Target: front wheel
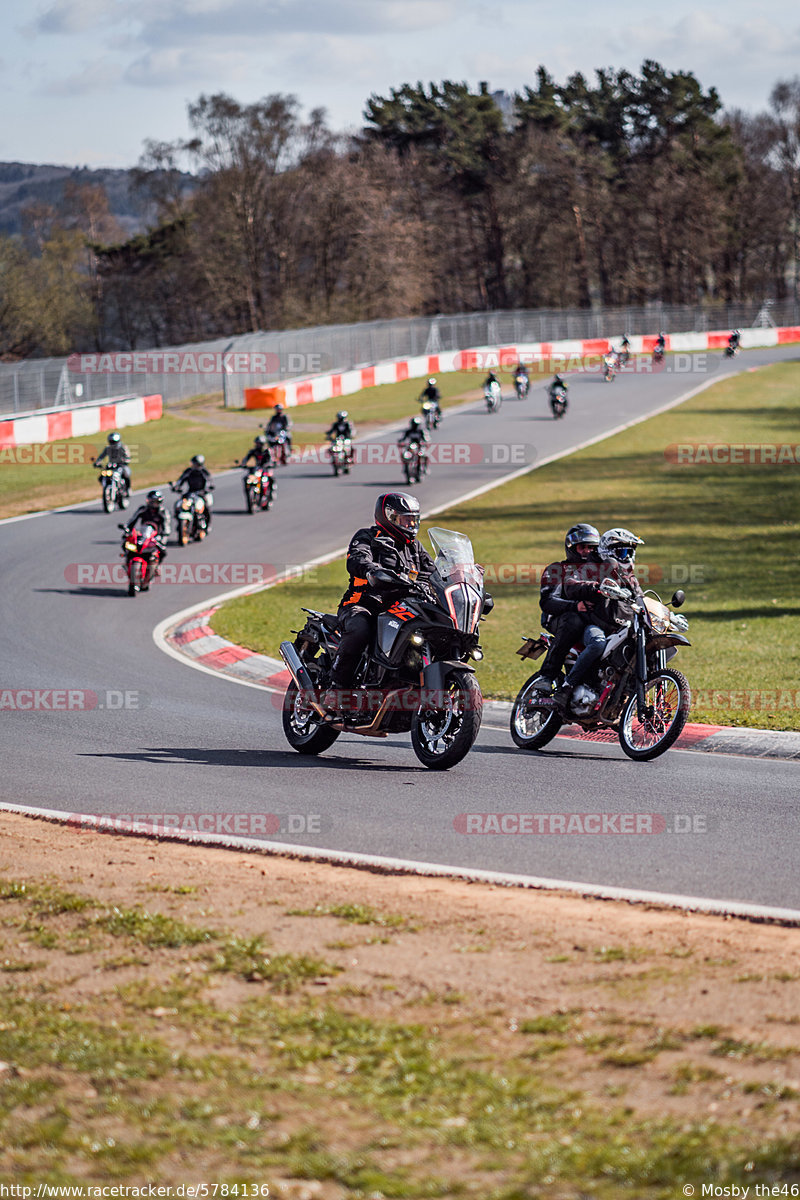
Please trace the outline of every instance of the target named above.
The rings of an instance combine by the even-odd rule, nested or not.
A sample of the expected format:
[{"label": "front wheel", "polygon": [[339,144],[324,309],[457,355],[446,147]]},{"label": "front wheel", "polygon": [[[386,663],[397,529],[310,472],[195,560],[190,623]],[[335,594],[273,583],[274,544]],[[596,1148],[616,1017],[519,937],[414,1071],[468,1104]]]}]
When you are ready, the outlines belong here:
[{"label": "front wheel", "polygon": [[254,511],[255,505],[255,486],[251,484],[246,484],[244,489],[247,512],[251,515]]},{"label": "front wheel", "polygon": [[189,539],[189,520],[183,520],[179,522],[178,531],[178,544],[184,547],[188,545]]},{"label": "front wheel", "polygon": [[331,729],[307,702],[292,679],[284,696],[282,717],[283,729],[287,740],[292,747],[301,754],[316,755],[328,749],[339,736],[340,730]]},{"label": "front wheel", "polygon": [[411,732],[412,745],[418,760],[431,770],[446,770],[460,762],[470,750],[478,735],[482,717],[482,694],[475,676],[465,671],[456,671],[446,680],[441,707],[419,709],[414,717]]},{"label": "front wheel", "polygon": [[142,564],[140,560],[134,559],[131,564],[130,569],[128,596],[135,597],[142,587]]},{"label": "front wheel", "polygon": [[116,492],[112,484],[108,484],[103,487],[103,508],[106,513],[111,513],[116,503]]},{"label": "front wheel", "polygon": [[691,704],[691,691],[687,680],[683,674],[671,668],[662,668],[649,678],[645,686],[645,708],[642,721],[638,716],[636,694],[629,698],[622,715],[619,730],[619,741],[624,752],[634,761],[646,761],[661,755],[674,744],[685,726]]},{"label": "front wheel", "polygon": [[552,708],[544,709],[536,706],[536,701],[541,699],[545,693],[534,688],[533,684],[540,677],[536,674],[530,677],[520,690],[513,705],[510,721],[510,730],[513,741],[520,749],[535,750],[542,748],[556,737],[562,725],[561,714]]}]

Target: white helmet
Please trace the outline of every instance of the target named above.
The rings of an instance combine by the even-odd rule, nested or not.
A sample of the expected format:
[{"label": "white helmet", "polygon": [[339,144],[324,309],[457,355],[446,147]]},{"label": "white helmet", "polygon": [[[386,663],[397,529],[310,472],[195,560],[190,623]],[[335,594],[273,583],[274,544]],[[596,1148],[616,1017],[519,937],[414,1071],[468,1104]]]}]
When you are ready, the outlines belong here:
[{"label": "white helmet", "polygon": [[638,537],[629,530],[619,527],[608,530],[601,536],[598,548],[598,554],[603,561],[614,561],[627,566],[633,566],[635,560],[636,546],[644,544],[644,540]]}]

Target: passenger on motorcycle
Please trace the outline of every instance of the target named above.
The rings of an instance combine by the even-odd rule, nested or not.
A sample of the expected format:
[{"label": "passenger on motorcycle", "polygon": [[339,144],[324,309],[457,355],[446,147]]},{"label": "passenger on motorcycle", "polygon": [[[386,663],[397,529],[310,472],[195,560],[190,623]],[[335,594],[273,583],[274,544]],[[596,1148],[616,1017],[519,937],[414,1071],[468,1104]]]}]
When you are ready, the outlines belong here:
[{"label": "passenger on motorcycle", "polygon": [[585,624],[584,615],[588,610],[585,601],[566,599],[563,589],[565,570],[573,564],[588,562],[598,564],[600,560],[597,551],[601,539],[598,530],[590,524],[580,523],[569,528],[565,537],[565,558],[546,567],[542,575],[540,587],[540,607],[542,611],[542,624],[554,637],[542,666],[540,676],[532,686],[538,691],[551,692],[571,646],[582,640]]},{"label": "passenger on motorcycle", "polygon": [[438,417],[441,417],[441,394],[435,377],[430,377],[425,388],[424,388],[419,397],[419,402],[422,403],[428,402],[432,405]]},{"label": "passenger on motorcycle", "polygon": [[93,464],[95,468],[101,468],[103,459],[107,458],[109,466],[118,466],[125,486],[126,493],[130,493],[131,481],[131,475],[129,465],[131,460],[129,449],[122,441],[119,432],[112,432],[108,434],[106,446],[101,450]]},{"label": "passenger on motorcycle", "polygon": [[205,456],[196,454],[191,460],[190,466],[186,468],[179,479],[172,486],[172,491],[178,491],[182,488],[186,489],[183,494],[184,496],[194,492],[202,494],[206,504],[206,528],[211,529],[213,497],[209,494],[215,490],[211,475],[205,464]]},{"label": "passenger on motorcycle", "polygon": [[159,548],[161,561],[167,557],[166,545],[171,529],[170,515],[163,502],[163,494],[157,490],[151,490],[147,495],[145,504],[140,507],[128,523],[123,528],[126,537],[136,525],[141,522],[142,528],[149,523],[157,529],[157,543]]},{"label": "passenger on motorcycle", "polygon": [[265,432],[268,438],[273,441],[283,432],[285,432],[287,449],[288,453],[291,453],[292,445],[291,432],[290,434],[291,424],[283,405],[277,403],[274,408],[274,413],[270,420],[265,426]]},{"label": "passenger on motorcycle", "polygon": [[347,701],[342,693],[351,690],[358,663],[371,635],[377,615],[409,590],[399,578],[400,573],[423,579],[430,577],[435,564],[417,538],[420,521],[419,501],[409,493],[395,492],[380,495],[376,501],[373,526],[358,529],[349,543],[346,564],[351,579],[337,611],[341,640],[333,665],[328,689],[321,698],[321,704],[333,714]]},{"label": "passenger on motorcycle", "polygon": [[642,591],[634,572],[636,546],[644,541],[625,528],[612,528],[602,535],[598,547],[599,564],[585,562],[565,570],[563,589],[565,598],[584,602],[587,610],[582,614],[585,625],[583,636],[584,647],[561,687],[553,694],[556,707],[563,713],[567,708],[574,688],[583,681],[603,654],[607,637],[633,617],[631,603],[604,595],[603,584],[608,580],[627,589],[635,600],[641,600]]}]

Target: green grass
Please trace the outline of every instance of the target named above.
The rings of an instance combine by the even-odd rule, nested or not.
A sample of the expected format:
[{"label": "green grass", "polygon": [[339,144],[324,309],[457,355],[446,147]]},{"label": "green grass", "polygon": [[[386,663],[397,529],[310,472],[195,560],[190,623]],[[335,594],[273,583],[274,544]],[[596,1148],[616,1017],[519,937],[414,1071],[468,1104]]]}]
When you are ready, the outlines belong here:
[{"label": "green grass", "polygon": [[[616,524],[631,527],[646,540],[638,555],[639,566],[678,585],[687,574],[685,614],[689,617],[691,649],[682,650],[674,663],[688,675],[694,694],[692,721],[800,730],[800,607],[792,548],[800,530],[800,472],[797,465],[679,465],[669,460],[667,447],[688,442],[796,443],[800,409],[800,363],[783,363],[722,382],[679,407],[562,460],[535,471],[436,517],[435,524],[466,531],[473,541],[477,560],[487,565],[487,578],[495,580],[497,563],[540,567],[560,555],[564,530],[577,520],[590,520],[602,530]],[[300,626],[303,606],[335,612],[348,581],[342,561],[317,568],[306,577],[225,605],[213,618],[214,631],[249,648],[276,656],[279,642]],[[515,656],[523,635],[539,629],[538,586],[534,569],[530,582],[489,583],[497,607],[481,628],[485,658],[477,672],[485,696],[511,700],[533,667]],[[674,590],[671,582],[658,588],[667,599]]]}]

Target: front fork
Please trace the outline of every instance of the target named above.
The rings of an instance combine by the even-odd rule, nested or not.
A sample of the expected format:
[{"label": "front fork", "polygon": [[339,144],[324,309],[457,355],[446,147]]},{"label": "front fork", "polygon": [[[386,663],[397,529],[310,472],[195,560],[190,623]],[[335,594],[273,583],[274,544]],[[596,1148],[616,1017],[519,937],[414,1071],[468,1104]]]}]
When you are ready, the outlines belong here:
[{"label": "front fork", "polygon": [[[641,626],[637,633],[637,651],[636,655],[637,677],[636,681],[637,699],[637,715],[640,722],[645,719],[645,688],[648,677],[645,630]],[[666,651],[662,649],[655,652],[652,657],[653,665],[658,671],[666,666],[667,658]]]}]

